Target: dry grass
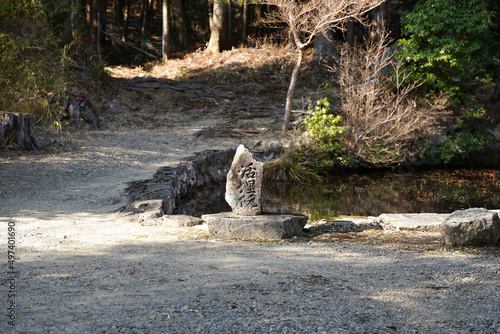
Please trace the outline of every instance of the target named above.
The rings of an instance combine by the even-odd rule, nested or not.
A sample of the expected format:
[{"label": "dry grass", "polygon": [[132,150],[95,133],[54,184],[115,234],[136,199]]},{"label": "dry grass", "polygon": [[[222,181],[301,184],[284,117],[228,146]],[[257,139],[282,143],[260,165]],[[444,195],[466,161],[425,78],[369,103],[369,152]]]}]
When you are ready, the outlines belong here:
[{"label": "dry grass", "polygon": [[[145,65],[132,68],[124,66],[113,66],[107,68],[112,76],[116,78],[131,78],[139,76],[145,76],[188,81],[202,81],[217,85],[242,84],[251,82],[273,87],[278,86],[287,87],[290,75],[294,67],[295,52],[286,46],[265,43],[252,48],[245,47],[224,51],[217,55],[202,51],[181,55],[166,62],[152,62]],[[319,87],[329,75],[324,65],[313,61],[311,53],[308,53],[301,78],[300,86],[307,86],[313,88]]]},{"label": "dry grass", "polygon": [[286,72],[292,57],[291,51],[286,48],[271,45],[258,48],[242,48],[225,51],[215,56],[207,52],[197,52],[187,55],[181,59],[173,59],[163,63],[154,64],[150,69],[151,76],[162,77],[177,80],[202,80],[217,84],[224,84],[253,81],[259,81],[262,76],[272,75],[273,79],[276,79],[276,75]]}]

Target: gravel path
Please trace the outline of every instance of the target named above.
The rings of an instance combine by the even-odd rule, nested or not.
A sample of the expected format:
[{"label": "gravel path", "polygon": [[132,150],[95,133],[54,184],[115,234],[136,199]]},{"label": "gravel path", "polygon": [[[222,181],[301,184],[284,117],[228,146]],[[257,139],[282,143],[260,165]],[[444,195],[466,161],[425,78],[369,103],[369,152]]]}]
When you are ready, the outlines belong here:
[{"label": "gravel path", "polygon": [[47,228],[48,221],[19,220],[21,257],[18,261],[18,332],[27,333],[390,333],[499,333],[500,264],[498,257],[475,256],[449,251],[399,251],[379,246],[344,243],[236,242],[207,240],[202,233],[129,223],[111,215],[90,216],[72,215]]},{"label": "gravel path", "polygon": [[[149,178],[159,166],[174,165],[181,159],[203,149],[235,146],[235,142],[194,141],[191,133],[200,129],[192,125],[188,128],[125,131],[111,130],[74,134],[79,150],[54,154],[15,155],[0,153],[0,236],[2,251],[0,271],[0,332],[35,333],[500,333],[500,258],[497,251],[412,247],[401,249],[387,243],[362,243],[349,240],[325,241],[300,239],[280,242],[221,241],[208,239],[205,231],[192,228],[171,228],[163,226],[144,226],[114,211],[126,202],[123,193],[127,181]],[[7,255],[9,226],[15,228],[15,251],[14,274],[10,273]],[[9,324],[8,308],[15,301],[15,327]],[[8,290],[15,286],[15,298]]]}]

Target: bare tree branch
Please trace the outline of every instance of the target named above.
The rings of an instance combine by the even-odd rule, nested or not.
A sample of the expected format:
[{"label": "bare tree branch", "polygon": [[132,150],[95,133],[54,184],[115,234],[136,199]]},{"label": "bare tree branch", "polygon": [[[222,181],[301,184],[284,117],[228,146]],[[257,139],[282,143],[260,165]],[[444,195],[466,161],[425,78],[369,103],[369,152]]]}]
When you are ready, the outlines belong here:
[{"label": "bare tree branch", "polygon": [[267,24],[279,26],[284,23],[288,25],[296,47],[298,52],[297,62],[293,72],[292,77],[287,95],[287,100],[282,131],[284,135],[288,128],[294,91],[303,58],[304,49],[310,45],[314,40],[315,36],[322,34],[326,36],[329,30],[344,29],[344,24],[350,19],[354,19],[362,21],[362,15],[378,6],[386,0],[256,0],[262,4],[266,4],[272,6],[275,10],[270,13],[267,17]]},{"label": "bare tree branch", "polygon": [[[342,100],[341,113],[344,119],[344,125],[347,131],[343,134],[345,143],[351,154],[372,164],[378,164],[385,165],[405,160],[417,154],[423,148],[420,144],[424,138],[432,137],[437,128],[437,119],[442,114],[435,111],[440,108],[423,109],[418,107],[411,93],[417,86],[417,84],[402,86],[407,74],[400,71],[399,65],[392,62],[392,54],[385,51],[387,45],[386,36],[382,35],[378,43],[367,43],[364,48],[344,46],[340,51],[341,55],[339,64],[336,71],[341,88],[340,96]],[[395,84],[384,72],[389,66],[395,69]]]}]

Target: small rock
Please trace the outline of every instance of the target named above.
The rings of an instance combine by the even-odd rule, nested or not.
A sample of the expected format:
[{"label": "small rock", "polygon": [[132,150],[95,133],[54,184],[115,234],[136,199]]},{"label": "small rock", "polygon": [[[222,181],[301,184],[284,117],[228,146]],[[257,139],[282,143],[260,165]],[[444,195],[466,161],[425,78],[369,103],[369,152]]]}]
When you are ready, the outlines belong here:
[{"label": "small rock", "polygon": [[358,226],[364,231],[365,230],[381,230],[383,229],[381,225],[380,224],[379,219],[375,217],[369,217],[367,218],[354,218],[353,217],[352,222]]},{"label": "small rock", "polygon": [[162,208],[163,200],[156,200],[138,201],[130,203],[125,207],[125,211],[131,211],[138,216],[135,217],[140,221],[144,221],[157,218],[162,217],[164,213]]},{"label": "small rock", "polygon": [[336,220],[334,221],[324,221],[324,226],[330,231],[341,233],[355,232],[359,232],[363,231],[363,229],[352,221],[346,220]]},{"label": "small rock", "polygon": [[153,199],[155,200],[138,201],[130,203],[126,206],[126,210],[131,211],[135,213],[141,213],[157,211],[161,211],[162,209],[163,201],[160,199]]},{"label": "small rock", "polygon": [[203,219],[192,216],[184,215],[166,215],[162,217],[162,218],[165,225],[176,227],[190,227],[202,224],[203,223]]},{"label": "small rock", "polygon": [[111,101],[108,104],[108,108],[112,110],[117,111],[119,110],[121,106],[120,107],[120,102],[117,100],[115,99]]}]

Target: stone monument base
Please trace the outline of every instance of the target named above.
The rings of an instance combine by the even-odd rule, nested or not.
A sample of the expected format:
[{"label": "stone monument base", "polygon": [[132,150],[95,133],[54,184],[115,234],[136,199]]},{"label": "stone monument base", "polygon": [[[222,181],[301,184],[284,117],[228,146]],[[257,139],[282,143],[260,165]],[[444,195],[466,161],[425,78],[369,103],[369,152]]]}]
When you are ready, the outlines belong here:
[{"label": "stone monument base", "polygon": [[294,215],[288,214],[273,214],[265,215],[243,216],[230,212],[229,213],[209,214],[201,216],[207,224],[210,237],[223,238],[233,238],[252,239],[256,238],[267,239],[284,239],[299,235],[302,231],[308,220],[307,216]]}]

